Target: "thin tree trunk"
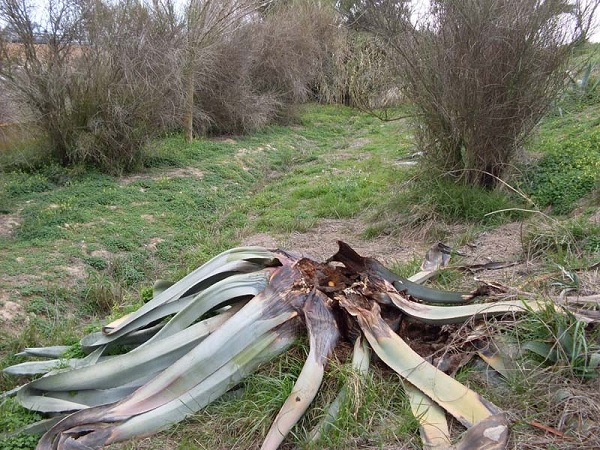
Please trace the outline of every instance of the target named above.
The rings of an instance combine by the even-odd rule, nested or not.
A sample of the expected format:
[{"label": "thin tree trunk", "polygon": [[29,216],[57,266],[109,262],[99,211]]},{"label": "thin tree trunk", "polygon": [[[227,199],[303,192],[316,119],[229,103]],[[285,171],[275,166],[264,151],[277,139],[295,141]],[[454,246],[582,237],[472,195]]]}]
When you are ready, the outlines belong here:
[{"label": "thin tree trunk", "polygon": [[192,142],[193,138],[194,101],[194,87],[195,83],[194,76],[194,49],[192,45],[188,43],[187,56],[187,60],[185,64],[184,75],[185,97],[183,121],[184,138],[187,143]]}]

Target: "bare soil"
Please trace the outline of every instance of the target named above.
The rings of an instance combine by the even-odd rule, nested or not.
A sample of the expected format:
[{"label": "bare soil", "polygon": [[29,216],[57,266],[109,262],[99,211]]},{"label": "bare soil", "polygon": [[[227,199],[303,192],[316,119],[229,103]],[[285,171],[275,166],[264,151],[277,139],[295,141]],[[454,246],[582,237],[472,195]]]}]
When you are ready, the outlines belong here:
[{"label": "bare soil", "polygon": [[[434,243],[411,235],[410,239],[394,236],[382,236],[372,239],[366,239],[361,235],[367,226],[361,219],[327,219],[320,222],[312,229],[304,233],[295,232],[289,235],[273,235],[266,233],[254,234],[243,239],[242,245],[255,245],[271,248],[280,248],[298,251],[318,261],[322,261],[337,252],[337,241],[341,240],[352,246],[359,254],[376,258],[386,264],[424,258],[426,252]],[[463,264],[481,264],[493,261],[519,261],[519,264],[496,272],[511,277],[520,271],[526,271],[527,265],[522,260],[522,223],[516,222],[503,225],[493,230],[481,233],[474,241],[456,250],[465,254]]]},{"label": "bare soil", "polygon": [[183,177],[191,177],[202,178],[205,174],[200,170],[193,167],[188,167],[184,168],[181,168],[169,170],[163,170],[159,173],[155,174],[139,174],[123,177],[119,180],[122,185],[127,185],[137,181],[144,180],[168,179],[172,178]]},{"label": "bare soil", "polygon": [[426,242],[402,242],[400,238],[386,236],[368,240],[361,236],[367,225],[359,219],[326,219],[318,223],[316,227],[304,233],[295,232],[289,235],[273,235],[265,233],[256,234],[246,237],[243,241],[242,245],[256,245],[271,248],[280,248],[297,251],[318,261],[322,261],[326,259],[337,251],[337,241],[341,240],[349,244],[360,254],[377,258],[384,263],[388,263],[400,260],[407,260],[424,255],[428,247]]},{"label": "bare soil", "polygon": [[7,237],[11,236],[15,228],[19,225],[21,221],[19,216],[15,214],[0,214],[0,236],[4,236]]}]

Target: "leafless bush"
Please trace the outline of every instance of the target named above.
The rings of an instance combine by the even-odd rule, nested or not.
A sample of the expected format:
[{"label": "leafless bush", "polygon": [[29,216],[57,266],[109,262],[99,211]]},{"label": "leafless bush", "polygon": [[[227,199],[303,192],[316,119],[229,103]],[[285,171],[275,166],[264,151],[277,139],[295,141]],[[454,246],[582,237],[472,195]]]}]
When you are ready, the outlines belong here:
[{"label": "leafless bush", "polygon": [[401,101],[395,72],[391,66],[390,61],[372,33],[365,32],[364,28],[356,24],[363,15],[359,1],[337,2],[336,17],[336,27],[326,57],[322,59],[319,79],[314,87],[316,99],[323,103],[343,104],[364,109],[378,109],[396,105]]},{"label": "leafless bush", "polygon": [[277,3],[264,10],[256,9],[265,2],[257,0],[187,0],[178,16],[171,0],[153,1],[151,6],[140,0],[127,0],[117,3],[106,0],[50,0],[44,21],[49,29],[42,32],[33,23],[29,8],[34,0],[0,0],[0,16],[10,24],[11,34],[19,41],[17,54],[10,54],[9,45],[0,45],[4,57],[0,71],[36,114],[36,119],[49,136],[56,157],[65,164],[92,163],[113,172],[131,169],[141,160],[143,144],[156,133],[171,129],[183,129],[188,141],[195,134],[250,131],[287,116],[295,104],[307,98],[331,50],[332,39],[336,32],[333,9],[309,0]]},{"label": "leafless bush", "polygon": [[200,69],[203,73],[201,77],[196,76],[197,82],[195,94],[195,113],[194,128],[197,134],[213,134],[242,133],[256,130],[272,122],[281,107],[281,103],[274,94],[261,92],[253,82],[251,75],[252,60],[248,41],[237,34],[213,47],[211,52],[204,52],[203,63]]},{"label": "leafless bush", "polygon": [[418,116],[417,137],[430,162],[441,171],[453,174],[466,182],[491,188],[503,176],[513,157],[544,113],[563,84],[565,76],[564,68],[572,47],[580,36],[570,7],[562,0],[440,0],[432,2],[431,15],[416,27],[411,22],[410,2],[364,0],[359,4],[368,6],[361,18],[361,24],[366,26],[381,39],[382,47],[393,60],[402,81],[404,94],[415,106]]},{"label": "leafless bush", "polygon": [[269,9],[264,17],[255,17],[225,36],[215,45],[203,52],[197,70],[202,71],[202,76],[196,76],[197,119],[195,123],[199,132],[205,131],[217,133],[248,132],[275,120],[285,120],[293,111],[294,106],[308,99],[315,82],[320,76],[324,60],[329,56],[337,32],[334,9],[309,1],[300,1]]},{"label": "leafless bush", "polygon": [[18,43],[1,45],[2,59],[0,73],[34,113],[37,121],[49,136],[53,154],[64,164],[93,163],[108,171],[117,172],[131,169],[140,161],[143,145],[155,132],[173,126],[180,108],[180,79],[177,46],[180,33],[174,22],[167,20],[166,9],[152,9],[134,0],[113,4],[100,1],[82,2],[75,0],[50,0],[44,16],[46,29],[42,33],[33,25],[32,4],[25,0],[0,0],[0,15],[10,26]]}]

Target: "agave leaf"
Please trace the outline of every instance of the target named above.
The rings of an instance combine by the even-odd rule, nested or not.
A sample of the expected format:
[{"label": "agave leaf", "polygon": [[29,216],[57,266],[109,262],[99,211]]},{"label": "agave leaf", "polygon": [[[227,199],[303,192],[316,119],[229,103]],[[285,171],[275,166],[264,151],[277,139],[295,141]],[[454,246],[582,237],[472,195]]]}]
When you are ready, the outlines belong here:
[{"label": "agave leaf", "polygon": [[[54,412],[71,411],[93,405],[109,403],[113,396],[103,391],[133,383],[136,388],[150,376],[154,375],[172,364],[186,354],[195,346],[235,314],[236,310],[232,310],[198,323],[179,333],[145,348],[137,348],[126,354],[117,356],[93,365],[55,373],[31,382],[18,392],[18,398],[21,404],[29,409],[46,412]],[[91,404],[70,401],[78,391],[90,391],[87,395],[92,395],[94,400],[88,400]],[[66,392],[70,396],[61,401],[60,394],[52,395],[51,392]]]},{"label": "agave leaf", "polygon": [[436,243],[430,247],[426,254],[425,258],[420,267],[421,271],[408,278],[408,281],[419,284],[421,284],[432,277],[441,269],[447,266],[450,259],[450,255],[451,249],[442,243]]},{"label": "agave leaf", "polygon": [[[151,326],[130,332],[106,344],[97,344],[97,342],[105,336],[101,331],[91,333],[85,336],[79,341],[83,352],[88,353],[100,348],[104,348],[105,350],[120,346],[137,346],[147,341],[163,327],[166,323],[160,322]],[[184,300],[190,301],[194,298],[190,296],[168,305],[164,306],[171,306]],[[175,312],[181,309],[181,304],[179,304]],[[157,312],[158,308],[151,313]]]},{"label": "agave leaf", "polygon": [[133,417],[120,423],[116,423],[109,428],[104,424],[98,424],[97,428],[87,426],[92,432],[82,437],[72,436],[78,427],[63,431],[68,436],[64,439],[65,445],[76,445],[82,448],[98,448],[138,436],[142,436],[158,432],[182,420],[201,409],[221,396],[255,370],[262,363],[278,355],[290,346],[295,338],[295,328],[290,321],[275,330],[270,331],[260,337],[253,343],[191,389],[176,399],[148,412]]},{"label": "agave leaf", "polygon": [[[71,438],[81,433],[98,432],[99,428],[109,430],[110,424],[120,422],[155,409],[176,400],[224,365],[236,355],[251,345],[262,335],[297,316],[296,308],[305,301],[305,294],[293,291],[294,285],[293,281],[299,276],[299,271],[289,266],[282,266],[275,270],[267,288],[248,303],[222,326],[206,338],[203,342],[147,383],[118,403],[81,410],[67,417],[41,438],[38,449],[49,449],[65,445],[79,445]],[[96,434],[94,439],[100,442],[109,436]],[[159,340],[155,345],[162,344],[166,340]]]},{"label": "agave leaf", "polygon": [[[197,271],[193,272],[160,294],[155,298],[127,317],[124,321],[114,328],[103,327],[103,332],[106,336],[107,342],[100,342],[105,343],[126,333],[155,321],[158,317],[150,316],[148,313],[161,306],[170,303],[179,299],[191,296],[197,293],[194,288],[207,277],[202,277],[202,267]],[[250,272],[262,269],[262,266],[242,260],[243,261],[234,261],[221,267],[220,270],[224,272]],[[196,277],[189,277],[196,272]],[[210,275],[214,275],[213,271]]]},{"label": "agave leaf", "polygon": [[351,315],[355,316],[364,334],[375,353],[391,368],[408,381],[452,415],[467,428],[498,412],[496,407],[476,393],[436,368],[421,357],[395,333],[391,330],[380,314],[380,306],[376,303],[372,303],[371,309],[366,309],[358,304],[349,296],[340,298],[340,303]]},{"label": "agave leaf", "polygon": [[303,308],[309,335],[310,347],[309,354],[300,374],[290,394],[275,419],[266,436],[261,448],[263,450],[276,450],[296,423],[302,416],[316,395],[323,379],[325,365],[328,357],[340,337],[335,318],[329,305],[331,301],[326,295],[314,289],[308,296]]},{"label": "agave leaf", "polygon": [[84,359],[78,358],[73,358],[69,359],[56,359],[41,361],[31,361],[18,364],[3,369],[2,372],[10,375],[21,376],[44,374],[54,370],[58,370],[67,368],[71,368],[71,369],[87,365]]},{"label": "agave leaf", "polygon": [[490,346],[479,350],[477,352],[480,358],[484,361],[491,367],[503,376],[504,378],[509,379],[510,375],[510,370],[507,366],[505,359],[501,353],[496,349],[494,343],[494,347]]},{"label": "agave leaf", "polygon": [[425,323],[438,324],[461,323],[471,319],[477,319],[488,316],[501,315],[508,313],[522,312],[527,311],[538,311],[546,307],[546,303],[531,300],[527,301],[517,300],[478,304],[451,306],[442,306],[428,305],[411,301],[396,293],[390,292],[377,294],[377,296],[385,296],[389,298],[394,305],[404,313]]},{"label": "agave leaf", "polygon": [[[337,396],[329,405],[323,417],[310,433],[309,442],[313,443],[319,440],[323,434],[327,432],[338,418],[341,405],[345,400],[348,394],[349,387],[345,384],[340,390]],[[370,353],[368,345],[365,339],[360,334],[355,341],[353,349],[352,366],[353,371],[360,377],[364,377],[368,372],[370,361]]]},{"label": "agave leaf", "polygon": [[[240,272],[251,272],[271,264],[276,257],[273,253],[260,247],[240,247],[221,253],[168,288],[143,306],[116,328],[103,330],[108,335],[120,336],[126,332],[141,326],[138,322],[150,311],[163,304],[194,293],[194,288],[206,279],[219,273]],[[259,265],[249,261],[259,261]]]},{"label": "agave leaf", "polygon": [[175,282],[166,280],[159,279],[154,282],[153,287],[153,298],[156,297],[166,290],[171,287],[175,284]]},{"label": "agave leaf", "polygon": [[404,389],[409,401],[413,415],[420,422],[420,433],[424,450],[439,450],[448,449],[450,445],[450,434],[444,410],[418,389],[409,383],[405,381]]},{"label": "agave leaf", "polygon": [[[450,444],[450,433],[445,413],[443,409],[411,384],[407,382],[404,386],[411,408],[412,414],[420,422],[420,434],[424,450],[438,450],[447,449]],[[435,275],[439,270],[447,265],[450,259],[450,251],[446,246],[442,246],[438,243],[431,247],[427,253],[424,261],[421,266],[421,271],[414,275],[408,278],[409,281],[420,284]]]},{"label": "agave leaf", "polygon": [[509,432],[507,416],[503,413],[498,413],[484,419],[466,431],[462,438],[456,445],[451,447],[454,450],[472,450],[476,449],[495,450],[502,450],[507,448]]},{"label": "agave leaf", "polygon": [[558,360],[558,354],[557,350],[556,345],[551,345],[547,343],[538,341],[528,341],[521,346],[522,350],[527,350],[537,354],[542,357],[546,360],[556,363]]},{"label": "agave leaf", "polygon": [[270,273],[265,270],[264,271],[245,274],[232,275],[224,280],[218,282],[197,294],[192,301],[177,313],[162,329],[143,345],[146,345],[174,334],[182,330],[211,310],[219,306],[225,305],[229,301],[233,299],[250,296],[254,296],[263,291],[266,287]]},{"label": "agave leaf", "polygon": [[288,266],[284,266],[276,269],[267,288],[251,300],[237,313],[222,326],[208,336],[204,342],[190,351],[185,358],[180,359],[150,382],[143,386],[124,402],[116,406],[110,413],[116,417],[139,414],[172,400],[177,397],[228,360],[230,354],[236,354],[266,332],[297,316],[296,302],[303,301],[298,293],[291,293],[294,284],[290,281],[298,277],[298,271]]},{"label": "agave leaf", "polygon": [[[182,329],[206,312],[237,297],[243,296],[254,295],[264,288],[268,274],[264,272],[250,272],[237,275],[231,275],[225,279],[216,282],[208,288],[196,294],[192,294],[157,305],[143,314],[138,314],[143,308],[103,327],[103,333],[96,333],[87,337],[82,340],[82,347],[87,349],[110,344],[114,345],[128,343],[144,343],[151,340],[162,338]],[[173,314],[178,314],[183,311],[187,311],[174,321],[170,321],[166,331],[162,325],[152,328],[153,332],[138,329]],[[238,267],[250,265],[254,268],[260,267],[252,263],[236,261],[232,263]]]},{"label": "agave leaf", "polygon": [[26,348],[21,352],[14,355],[16,356],[31,356],[49,358],[59,358],[67,351],[71,349],[71,346],[52,346],[48,347],[30,348]]}]

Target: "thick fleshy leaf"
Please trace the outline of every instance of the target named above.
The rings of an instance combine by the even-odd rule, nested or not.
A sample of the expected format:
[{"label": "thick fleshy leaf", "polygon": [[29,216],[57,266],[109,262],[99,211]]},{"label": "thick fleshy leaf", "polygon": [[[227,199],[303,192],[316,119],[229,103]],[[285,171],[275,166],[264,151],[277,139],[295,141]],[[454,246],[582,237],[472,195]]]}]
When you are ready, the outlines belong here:
[{"label": "thick fleshy leaf", "polygon": [[267,265],[272,265],[276,258],[273,253],[261,247],[242,247],[229,250],[218,255],[165,290],[130,316],[124,322],[113,328],[107,328],[103,330],[106,335],[115,338],[127,332],[152,322],[155,318],[150,321],[144,320],[149,312],[161,305],[198,292],[198,287],[203,281],[220,273],[250,272],[258,270]]},{"label": "thick fleshy leaf", "polygon": [[[305,302],[304,294],[292,291],[294,287],[293,281],[299,274],[298,270],[283,265],[274,271],[268,287],[248,303],[222,326],[212,333],[199,345],[126,398],[115,404],[81,410],[63,420],[41,438],[39,449],[51,449],[55,445],[72,441],[69,445],[76,445],[73,437],[105,429],[106,435],[96,435],[97,443],[107,439],[111,425],[105,425],[124,421],[168,404],[185,395],[203,380],[212,374],[266,333],[297,316],[297,309]],[[155,345],[162,343],[166,340],[158,340]]]},{"label": "thick fleshy leaf", "polygon": [[[33,410],[48,412],[72,411],[88,406],[109,403],[114,397],[103,391],[131,384],[137,388],[150,377],[163,370],[185,355],[212,332],[232,317],[236,310],[232,310],[198,323],[181,332],[150,347],[138,348],[126,354],[113,357],[93,365],[55,373],[31,382],[18,393],[19,400],[23,406]],[[86,402],[76,402],[73,394],[80,391],[90,391],[87,395],[94,395],[93,399]],[[52,395],[51,392],[63,392],[70,395],[63,400]],[[119,399],[132,392],[119,391],[124,394]]]},{"label": "thick fleshy leaf", "polygon": [[473,450],[477,449],[494,450],[503,450],[507,448],[508,442],[509,430],[507,416],[503,413],[498,413],[482,420],[466,431],[466,432],[458,443],[451,450]]},{"label": "thick fleshy leaf", "polygon": [[51,346],[49,347],[30,348],[26,348],[21,352],[14,355],[17,356],[31,356],[47,358],[58,358],[62,357],[65,352],[71,349],[71,346]]},{"label": "thick fleshy leaf", "polygon": [[262,362],[267,361],[278,355],[290,346],[295,338],[295,327],[288,321],[276,330],[270,331],[259,338],[249,346],[211,374],[199,382],[196,386],[177,398],[157,408],[108,427],[104,424],[98,424],[97,428],[85,436],[68,436],[72,431],[66,431],[65,445],[76,445],[82,448],[98,448],[134,437],[158,432],[180,421],[193,414],[217,399],[255,370]]},{"label": "thick fleshy leaf", "polygon": [[406,299],[403,295],[391,292],[378,294],[376,295],[388,297],[394,305],[404,313],[425,323],[437,324],[460,323],[470,320],[513,313],[520,313],[528,311],[538,311],[547,307],[547,303],[530,300],[526,301],[516,300],[453,306],[440,306],[430,305],[414,302]]},{"label": "thick fleshy leaf", "polygon": [[351,315],[355,316],[373,350],[386,364],[452,415],[467,428],[498,412],[497,407],[451,377],[440,371],[417,354],[409,345],[390,329],[387,323],[381,318],[379,305],[373,302],[372,309],[366,309],[347,297],[343,297],[340,303]]},{"label": "thick fleshy leaf", "polygon": [[[313,443],[318,441],[333,425],[338,418],[341,406],[348,394],[349,390],[348,386],[344,385],[335,398],[329,405],[323,417],[310,433],[309,442]],[[358,336],[354,343],[351,367],[356,376],[363,378],[368,372],[370,361],[370,353],[368,345],[366,341],[362,336]]]},{"label": "thick fleshy leaf", "polygon": [[444,410],[421,391],[406,381],[403,388],[409,400],[413,416],[420,422],[420,433],[424,450],[447,450],[451,444],[449,428]]},{"label": "thick fleshy leaf", "polygon": [[307,359],[299,376],[292,390],[270,428],[261,447],[262,450],[276,450],[296,423],[302,416],[316,395],[323,379],[325,365],[329,355],[340,337],[335,318],[329,305],[330,299],[320,291],[313,290],[308,296],[304,304],[304,314],[309,334],[310,348]]},{"label": "thick fleshy leaf", "polygon": [[218,282],[197,294],[192,301],[183,308],[155,335],[142,345],[146,345],[174,334],[184,329],[206,313],[217,307],[227,305],[229,301],[244,297],[253,297],[265,289],[270,275],[269,271],[264,271],[242,274],[233,275],[223,280]]}]

